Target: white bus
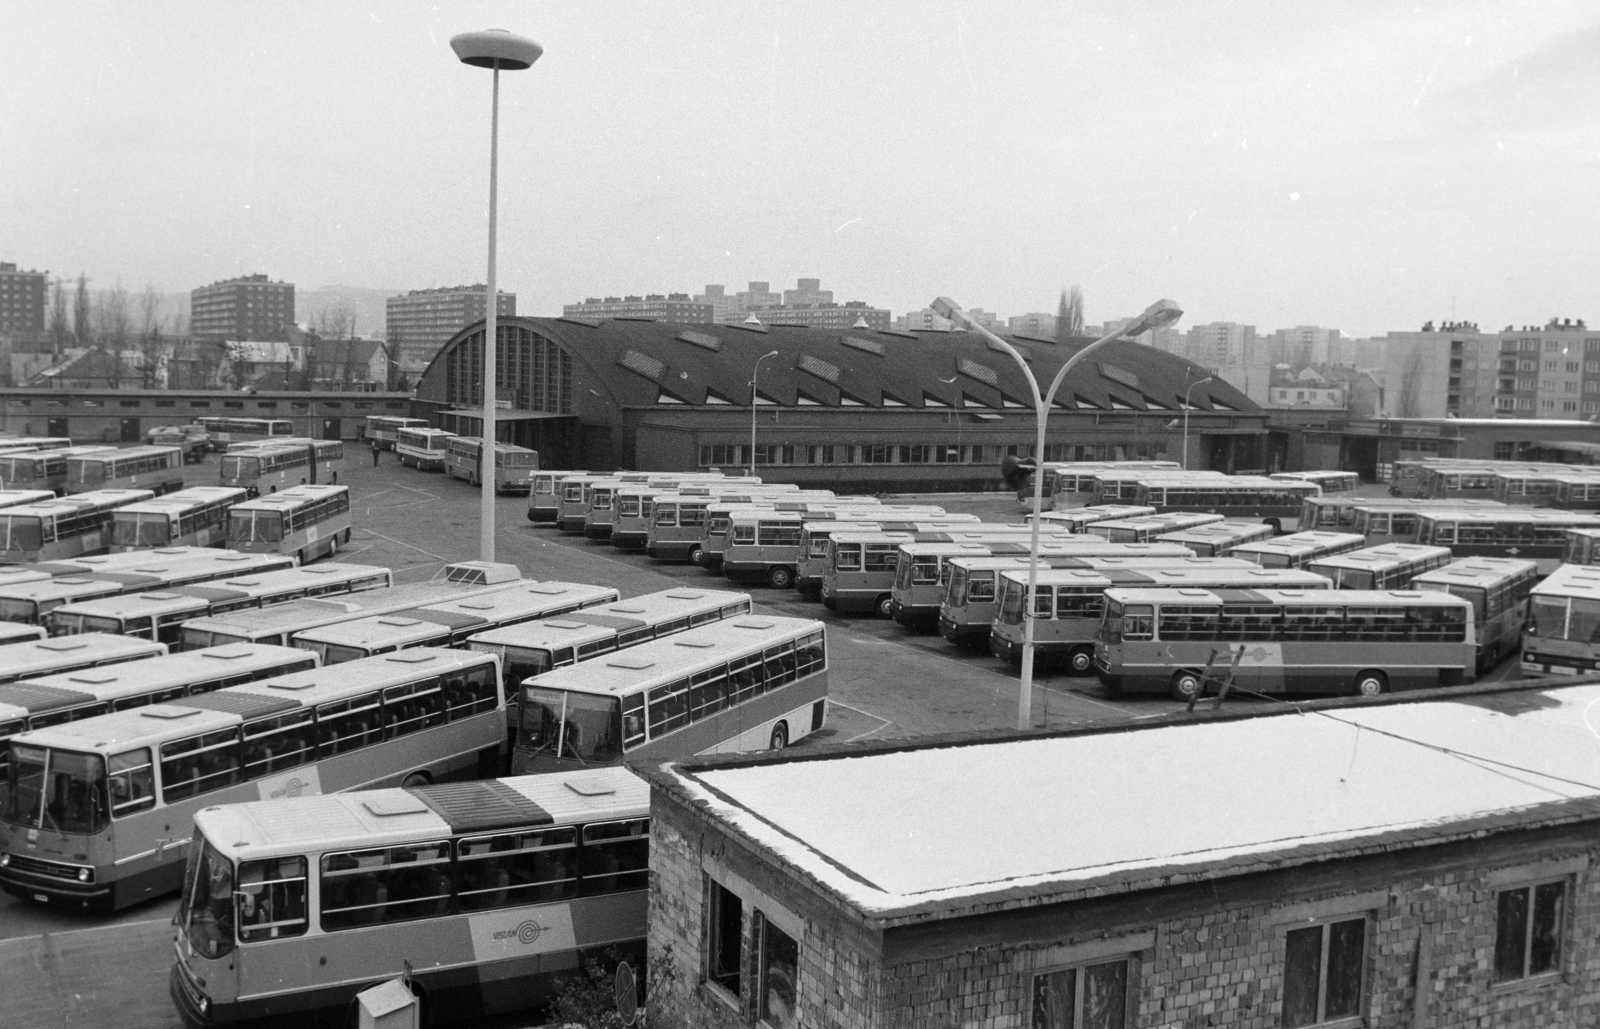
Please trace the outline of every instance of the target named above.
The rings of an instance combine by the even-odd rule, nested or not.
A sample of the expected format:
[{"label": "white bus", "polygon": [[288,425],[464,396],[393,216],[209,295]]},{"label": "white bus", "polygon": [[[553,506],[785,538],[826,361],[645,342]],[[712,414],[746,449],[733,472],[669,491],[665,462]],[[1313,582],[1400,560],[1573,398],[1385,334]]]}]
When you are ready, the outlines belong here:
[{"label": "white bus", "polygon": [[52,562],[100,553],[109,548],[114,509],[153,498],[154,493],[146,489],[111,489],[78,494],[35,503],[0,508],[0,559],[9,562]]},{"label": "white bus", "polygon": [[1305,569],[1330,578],[1335,588],[1375,590],[1410,588],[1418,575],[1450,565],[1454,558],[1448,548],[1410,544],[1384,544],[1318,558],[1304,565]]},{"label": "white bus", "polygon": [[309,484],[336,484],[345,466],[343,441],[288,438],[230,445],[220,461],[222,485],[246,488],[250,497],[273,493],[281,487]]},{"label": "white bus", "polygon": [[1225,516],[1215,513],[1169,512],[1132,518],[1113,519],[1093,522],[1083,528],[1085,534],[1097,536],[1112,542],[1150,542],[1158,536],[1185,529],[1221,523]]},{"label": "white bus", "polygon": [[25,640],[0,646],[0,683],[8,683],[56,673],[164,655],[169,649],[163,644],[102,634],[86,634],[70,638]]},{"label": "white bus", "polygon": [[365,421],[365,438],[369,441],[376,441],[380,449],[395,450],[399,432],[403,429],[429,427],[426,419],[386,415],[367,415]]},{"label": "white bus", "polygon": [[[496,442],[494,449],[494,476],[496,493],[505,494],[531,495],[533,474],[538,470],[539,457],[537,451],[503,442]],[[480,437],[457,436],[447,441],[445,469],[448,475],[475,485],[483,481],[481,459],[482,441]]]},{"label": "white bus", "polygon": [[202,487],[182,489],[151,500],[128,505],[114,511],[112,519],[111,553],[174,546],[221,546],[226,542],[230,509],[247,496],[245,490],[237,487]]},{"label": "white bus", "polygon": [[183,623],[193,619],[264,607],[300,599],[340,595],[390,587],[393,579],[387,568],[329,562],[313,566],[288,568],[170,589],[148,591],[65,604],[48,613],[44,620],[52,635],[70,635],[86,632],[102,632],[160,641],[176,647],[182,641]]},{"label": "white bus", "polygon": [[321,670],[300,672],[22,733],[9,741],[8,797],[0,819],[0,886],[15,896],[70,908],[112,910],[180,889],[194,812],[220,804],[395,786],[415,787],[440,779],[490,775],[500,766],[505,723],[496,658],[471,651],[419,649],[348,664],[334,677]]},{"label": "white bus", "polygon": [[[1027,554],[1032,542],[1032,527],[1018,524],[979,523],[947,529],[903,533],[888,531],[839,531],[829,539],[829,558],[823,573],[821,600],[827,608],[846,613],[872,613],[881,618],[895,617],[894,590],[901,573],[902,546],[929,547],[932,560],[933,583],[943,575],[942,561],[947,557],[964,555]],[[1052,546],[1071,553],[1096,552],[1108,545],[1102,539],[1064,532],[1041,532],[1041,553],[1051,552]],[[930,586],[926,561],[909,574],[908,585]]]},{"label": "white bus", "polygon": [[437,428],[406,428],[398,430],[395,448],[398,458],[402,464],[424,471],[442,471],[445,465],[449,441],[456,435]]},{"label": "white bus", "polygon": [[831,538],[836,534],[844,532],[904,534],[910,540],[919,532],[935,532],[975,527],[982,524],[978,516],[969,514],[947,514],[931,519],[871,517],[866,511],[836,511],[837,517],[826,520],[808,520],[802,523],[799,558],[796,566],[794,587],[800,595],[809,599],[819,599],[829,563]]},{"label": "white bus", "polygon": [[356,993],[396,975],[405,960],[427,1024],[455,1015],[480,1019],[523,1008],[541,1008],[556,995],[558,980],[613,952],[643,969],[648,914],[649,786],[624,768],[600,768],[406,791],[388,790],[206,808],[197,814],[184,895],[177,916],[170,992],[185,1024],[216,1027],[283,1019],[302,1025],[340,1024],[350,1018]]},{"label": "white bus", "polygon": [[302,564],[325,555],[331,557],[337,553],[341,534],[344,542],[348,543],[352,532],[349,488],[342,485],[304,485],[291,487],[269,496],[245,501],[234,506],[230,513],[228,544],[233,549],[248,552],[266,552],[296,555]]},{"label": "white bus", "polygon": [[42,625],[49,612],[64,604],[95,598],[137,593],[217,580],[250,573],[293,567],[293,559],[277,555],[245,555],[227,551],[212,551],[213,557],[165,557],[155,552],[145,552],[149,560],[135,567],[77,575],[62,575],[36,581],[0,584],[0,620]]},{"label": "white bus", "polygon": [[550,671],[522,683],[520,725],[513,760],[514,772],[542,772],[632,761],[664,762],[705,754],[781,748],[824,727],[828,690],[826,641],[823,623],[804,619],[741,616],[696,627],[618,653]]},{"label": "white bus", "polygon": [[[1145,506],[1115,504],[1085,506],[1045,512],[1040,515],[1042,527],[1054,527],[1062,531],[1083,533],[1089,525],[1103,521],[1147,517],[1155,514],[1155,508]],[[1023,522],[1031,524],[1034,515],[1030,512],[1023,516]]]},{"label": "white bus", "polygon": [[147,489],[158,495],[184,489],[183,472],[184,461],[181,447],[134,446],[126,448],[78,454],[67,459],[65,490],[68,495],[116,489]]},{"label": "white bus", "polygon": [[232,417],[206,417],[196,418],[196,423],[206,431],[214,449],[226,450],[231,443],[257,441],[277,437],[292,437],[294,433],[293,421],[286,419],[271,419]]},{"label": "white bus", "polygon": [[[1085,461],[1081,462],[1045,462],[1045,497],[1047,505],[1053,510],[1060,511],[1075,507],[1099,503],[1100,489],[1098,472],[1118,473],[1139,472],[1147,474],[1177,473],[1182,471],[1176,461],[1132,461],[1110,462]],[[1030,482],[1019,489],[1017,495],[1020,503],[1031,508],[1032,487]]]},{"label": "white bus", "polygon": [[81,446],[56,449],[24,451],[0,454],[0,488],[7,490],[45,490],[52,496],[64,493],[67,479],[67,462],[69,458],[89,454],[111,452],[114,448],[107,446]]},{"label": "white bus", "polygon": [[1160,534],[1153,537],[1153,541],[1178,543],[1189,548],[1198,557],[1218,557],[1229,556],[1233,548],[1245,543],[1255,542],[1274,538],[1275,532],[1271,526],[1261,522],[1231,521],[1225,520],[1189,528]]},{"label": "white bus", "polygon": [[1355,491],[1360,485],[1359,473],[1346,471],[1315,470],[1309,471],[1272,473],[1269,478],[1276,480],[1295,482],[1310,482],[1319,486],[1323,494],[1346,493]]},{"label": "white bus", "polygon": [[1313,530],[1294,533],[1270,539],[1236,545],[1230,552],[1230,556],[1243,559],[1267,568],[1303,568],[1312,561],[1361,549],[1367,545],[1364,537],[1358,534],[1320,531]]},{"label": "white bus", "polygon": [[1463,512],[1431,512],[1418,515],[1417,543],[1449,547],[1456,557],[1510,557],[1536,560],[1541,574],[1550,574],[1561,564],[1568,547],[1567,530],[1575,528],[1600,528],[1600,514],[1520,507],[1493,511]]},{"label": "white bus", "polygon": [[1473,606],[1479,658],[1478,667],[1480,674],[1492,670],[1503,658],[1517,650],[1528,618],[1530,593],[1539,581],[1536,564],[1532,561],[1506,558],[1468,558],[1416,575],[1411,584],[1411,588],[1447,592],[1466,600]]},{"label": "white bus", "polygon": [[541,523],[554,523],[557,518],[561,495],[561,482],[568,476],[595,474],[584,470],[539,470],[532,477],[527,515],[529,521]]},{"label": "white bus", "polygon": [[1521,672],[1526,677],[1535,678],[1553,675],[1591,675],[1600,669],[1600,570],[1591,566],[1563,565],[1532,587],[1528,600],[1528,611],[1522,639]]}]

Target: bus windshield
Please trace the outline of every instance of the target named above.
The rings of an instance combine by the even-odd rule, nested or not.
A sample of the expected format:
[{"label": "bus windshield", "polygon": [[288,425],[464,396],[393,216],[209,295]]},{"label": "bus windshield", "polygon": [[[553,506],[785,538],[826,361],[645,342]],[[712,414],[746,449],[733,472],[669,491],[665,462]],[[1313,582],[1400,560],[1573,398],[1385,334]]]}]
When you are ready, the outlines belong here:
[{"label": "bus windshield", "polygon": [[551,670],[553,663],[551,652],[544,648],[506,647],[503,656],[504,678],[507,683],[520,683],[531,677]]},{"label": "bus windshield", "polygon": [[13,517],[0,517],[0,541],[4,545],[0,548],[9,551],[37,551],[44,545],[41,521],[37,516],[15,516]]},{"label": "bus windshield", "polygon": [[229,525],[229,543],[278,542],[283,538],[282,517],[280,513],[268,511],[253,511],[247,512],[233,511],[231,515]]},{"label": "bus windshield", "polygon": [[580,763],[613,761],[621,755],[621,710],[618,698],[592,696],[569,691],[528,687],[523,690],[521,729],[525,746],[534,753],[577,759]]},{"label": "bus windshield", "polygon": [[221,476],[225,479],[259,476],[259,458],[230,455],[223,455],[222,460]]},{"label": "bus windshield", "polygon": [[102,830],[107,818],[104,762],[98,755],[74,753],[14,743],[11,750],[7,780],[9,797],[3,814],[6,821],[29,828],[63,833],[93,834]]},{"label": "bus windshield", "polygon": [[1539,638],[1583,642],[1600,642],[1600,601],[1577,598],[1534,595],[1531,600],[1530,627],[1533,635]]},{"label": "bus windshield", "polygon": [[99,484],[105,481],[107,470],[107,463],[90,459],[79,462],[79,474],[77,481],[87,484]]},{"label": "bus windshield", "polygon": [[151,547],[164,546],[170,543],[170,521],[165,513],[135,513],[133,520],[120,518],[113,521],[113,545],[131,547]]},{"label": "bus windshield", "polygon": [[194,838],[188,858],[188,883],[179,913],[179,920],[192,947],[204,957],[214,959],[230,953],[233,948],[234,878],[231,863],[210,844],[197,834]]},{"label": "bus windshield", "polygon": [[957,566],[951,566],[951,572],[947,590],[947,602],[953,607],[960,607],[966,604],[968,593],[968,585],[969,573],[967,569]]}]

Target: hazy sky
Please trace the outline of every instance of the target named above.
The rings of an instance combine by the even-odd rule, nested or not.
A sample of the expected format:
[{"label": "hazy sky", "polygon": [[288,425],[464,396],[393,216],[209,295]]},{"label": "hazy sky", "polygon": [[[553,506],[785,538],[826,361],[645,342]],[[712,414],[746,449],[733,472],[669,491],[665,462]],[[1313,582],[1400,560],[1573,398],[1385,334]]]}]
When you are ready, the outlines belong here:
[{"label": "hazy sky", "polygon": [[1082,283],[1090,322],[1132,313],[1161,296],[1186,308],[1185,325],[1232,319],[1267,329],[1312,323],[1366,336],[1456,316],[1492,329],[1568,315],[1600,323],[1600,11],[1591,0],[1432,2],[1064,2],[516,3],[188,3],[21,0],[7,7],[0,45],[0,258],[109,285],[176,291],[257,270],[309,289],[329,284],[408,289],[480,281],[484,275],[490,73],[457,63],[447,44],[454,32],[500,26],[537,39],[547,53],[530,71],[502,75],[501,280],[525,313],[552,314],[587,295],[679,291],[819,276],[839,301],[859,299],[903,313],[941,294],[1006,315],[1053,308],[1062,285]]}]

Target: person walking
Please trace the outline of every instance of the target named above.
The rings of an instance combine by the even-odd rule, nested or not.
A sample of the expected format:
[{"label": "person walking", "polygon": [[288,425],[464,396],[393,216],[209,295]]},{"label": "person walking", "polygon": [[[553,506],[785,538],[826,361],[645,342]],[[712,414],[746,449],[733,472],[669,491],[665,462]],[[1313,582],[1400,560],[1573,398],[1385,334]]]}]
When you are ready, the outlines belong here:
[{"label": "person walking", "polygon": [[374,438],[371,442],[371,448],[373,467],[377,467],[379,465],[381,450],[378,440]]}]

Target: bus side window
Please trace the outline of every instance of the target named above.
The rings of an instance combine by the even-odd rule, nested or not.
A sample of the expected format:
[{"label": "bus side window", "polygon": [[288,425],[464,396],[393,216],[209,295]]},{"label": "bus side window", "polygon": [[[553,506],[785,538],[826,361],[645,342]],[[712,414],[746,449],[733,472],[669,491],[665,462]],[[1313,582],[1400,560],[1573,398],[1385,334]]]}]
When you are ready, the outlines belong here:
[{"label": "bus side window", "polygon": [[825,634],[820,630],[801,637],[796,643],[797,675],[802,677],[822,671],[826,666]]},{"label": "bus side window", "polygon": [[161,772],[163,801],[170,803],[239,782],[240,766],[237,728],[229,728],[161,745]]},{"label": "bus side window", "polygon": [[[439,681],[443,698],[445,717],[452,721],[474,714],[495,709],[498,702],[494,682],[494,669],[492,665],[481,665],[461,672],[447,674]],[[516,686],[508,680],[513,690]]]},{"label": "bus side window", "polygon": [[484,910],[571,898],[577,894],[576,830],[572,827],[559,827],[554,829],[459,841],[457,854],[456,883],[458,909],[464,911]]},{"label": "bus side window", "polygon": [[649,729],[652,739],[685,725],[688,719],[688,680],[684,679],[650,689],[648,699]]},{"label": "bus side window", "polygon": [[641,695],[635,694],[622,699],[622,715],[624,747],[631,748],[645,742],[645,716],[644,699]]},{"label": "bus side window", "polygon": [[592,895],[645,889],[648,876],[648,818],[583,826],[583,844],[580,854],[581,894]]},{"label": "bus side window", "polygon": [[317,712],[319,754],[324,757],[348,751],[377,741],[382,737],[378,693],[322,705]]},{"label": "bus side window", "polygon": [[390,688],[383,691],[384,737],[390,739],[438,724],[443,721],[442,696],[439,677],[431,678]]},{"label": "bus side window", "polygon": [[312,751],[310,737],[311,711],[297,711],[252,722],[244,726],[244,771],[247,779],[255,779],[303,764],[310,759]]},{"label": "bus side window", "polygon": [[720,666],[714,669],[697,673],[691,678],[690,697],[690,721],[698,721],[707,716],[723,709],[726,705],[727,680],[725,666]]},{"label": "bus side window", "polygon": [[732,660],[729,665],[729,707],[747,702],[762,692],[763,681],[760,652]]},{"label": "bus side window", "polygon": [[113,818],[118,818],[154,807],[155,801],[154,772],[151,759],[151,752],[147,747],[110,756],[109,762],[109,785]]},{"label": "bus side window", "polygon": [[295,856],[240,863],[236,893],[238,904],[236,922],[241,943],[305,934],[308,926],[307,907],[307,860],[303,857]]},{"label": "bus side window", "polygon": [[765,650],[764,675],[768,689],[772,689],[794,681],[796,677],[796,659],[794,654],[792,641],[787,641],[775,647]]}]

